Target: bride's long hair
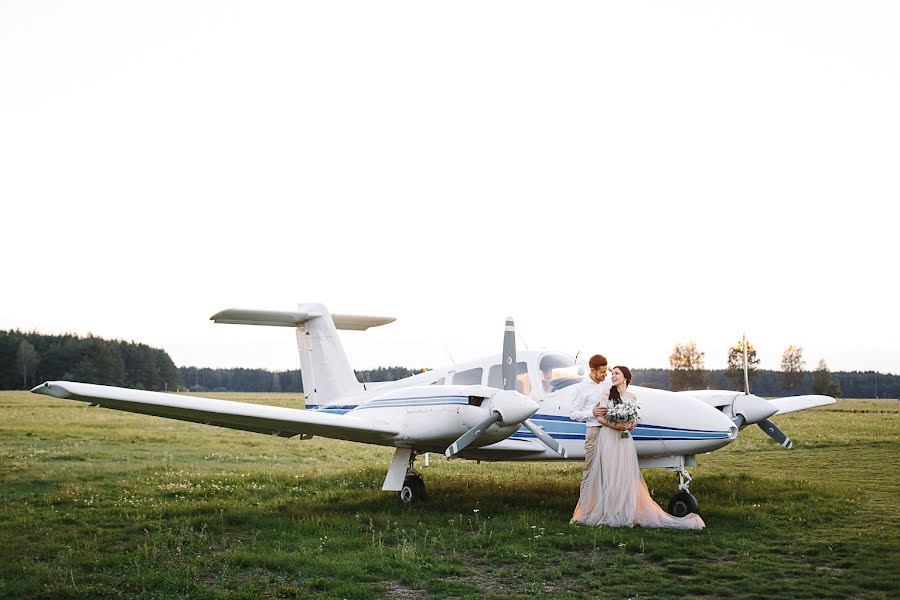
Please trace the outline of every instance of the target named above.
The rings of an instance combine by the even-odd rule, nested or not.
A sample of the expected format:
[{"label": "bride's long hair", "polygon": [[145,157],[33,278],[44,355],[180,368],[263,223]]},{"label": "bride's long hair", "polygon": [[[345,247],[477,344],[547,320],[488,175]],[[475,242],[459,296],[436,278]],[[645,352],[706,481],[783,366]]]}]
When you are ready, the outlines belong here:
[{"label": "bride's long hair", "polygon": [[[629,368],[624,365],[614,366],[613,370],[618,369],[620,370],[625,378],[626,384],[626,388],[632,382],[632,374]],[[619,404],[621,401],[621,396],[617,387],[613,386],[610,390],[609,397],[610,401],[614,404]]]}]

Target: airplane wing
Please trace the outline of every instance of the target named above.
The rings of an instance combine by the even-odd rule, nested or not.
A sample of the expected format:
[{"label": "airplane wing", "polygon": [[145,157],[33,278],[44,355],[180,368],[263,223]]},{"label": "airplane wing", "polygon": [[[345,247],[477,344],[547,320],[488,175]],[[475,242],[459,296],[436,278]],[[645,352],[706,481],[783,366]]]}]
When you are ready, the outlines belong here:
[{"label": "airplane wing", "polygon": [[[779,411],[772,416],[774,416],[821,406],[833,404],[837,401],[832,397],[820,395],[802,395],[800,396],[784,397],[767,400]],[[721,408],[732,404],[737,398],[742,396],[741,392],[721,390],[691,390],[677,393],[691,396],[717,408]]]},{"label": "airplane wing", "polygon": [[804,396],[787,397],[769,400],[771,404],[778,408],[776,415],[779,415],[806,409],[821,406],[833,404],[837,401],[834,398],[821,395],[802,395]]},{"label": "airplane wing", "polygon": [[52,380],[33,388],[32,392],[57,398],[81,401],[107,408],[247,431],[289,437],[304,434],[390,446],[399,432],[388,424],[370,419],[359,419],[353,416],[330,414],[298,409],[137,390],[109,386]]},{"label": "airplane wing", "polygon": [[706,403],[714,407],[718,408],[729,405],[734,401],[736,397],[740,396],[741,392],[722,390],[689,390],[687,391],[680,391],[676,393],[693,397]]}]

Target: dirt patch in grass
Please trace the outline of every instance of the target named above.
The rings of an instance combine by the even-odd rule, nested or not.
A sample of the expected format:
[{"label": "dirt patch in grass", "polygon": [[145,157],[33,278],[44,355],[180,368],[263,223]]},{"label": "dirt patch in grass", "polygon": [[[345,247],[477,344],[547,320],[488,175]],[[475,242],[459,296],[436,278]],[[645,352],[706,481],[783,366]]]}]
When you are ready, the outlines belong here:
[{"label": "dirt patch in grass", "polygon": [[466,581],[478,587],[482,593],[505,593],[509,591],[510,584],[510,580],[497,578],[482,567],[477,565],[468,565],[469,573],[465,578]]},{"label": "dirt patch in grass", "polygon": [[396,600],[429,600],[433,597],[423,590],[411,588],[397,581],[382,582],[386,590],[387,597]]},{"label": "dirt patch in grass", "polygon": [[844,571],[845,570],[838,565],[834,563],[823,561],[814,561],[813,564],[815,567],[816,571],[826,573],[837,576],[843,574]]}]

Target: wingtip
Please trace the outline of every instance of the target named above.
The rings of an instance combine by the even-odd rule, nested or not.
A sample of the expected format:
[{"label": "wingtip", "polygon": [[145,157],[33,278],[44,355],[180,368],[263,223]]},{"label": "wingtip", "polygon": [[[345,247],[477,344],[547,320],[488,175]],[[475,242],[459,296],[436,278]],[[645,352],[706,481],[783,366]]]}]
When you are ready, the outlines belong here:
[{"label": "wingtip", "polygon": [[33,393],[59,398],[66,398],[69,396],[69,392],[64,388],[54,382],[47,381],[29,390]]},{"label": "wingtip", "polygon": [[208,318],[212,321],[216,321],[222,318],[225,314],[239,309],[228,308],[220,310]]}]

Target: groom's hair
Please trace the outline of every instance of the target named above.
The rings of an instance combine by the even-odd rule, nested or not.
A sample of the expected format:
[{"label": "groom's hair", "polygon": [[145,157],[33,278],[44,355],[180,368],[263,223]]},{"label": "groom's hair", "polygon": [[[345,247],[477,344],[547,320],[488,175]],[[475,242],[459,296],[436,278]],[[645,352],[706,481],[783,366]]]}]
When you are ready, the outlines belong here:
[{"label": "groom's hair", "polygon": [[603,366],[608,366],[607,360],[604,356],[599,354],[595,354],[590,358],[589,363],[589,367],[594,370],[598,369]]}]

